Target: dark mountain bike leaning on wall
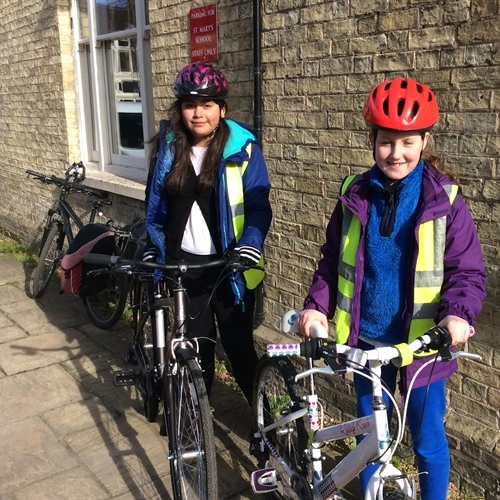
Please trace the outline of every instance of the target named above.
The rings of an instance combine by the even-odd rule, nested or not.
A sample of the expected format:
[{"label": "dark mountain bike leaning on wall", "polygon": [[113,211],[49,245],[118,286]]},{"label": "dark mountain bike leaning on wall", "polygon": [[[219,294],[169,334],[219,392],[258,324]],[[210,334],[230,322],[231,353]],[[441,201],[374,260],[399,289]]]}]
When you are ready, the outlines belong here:
[{"label": "dark mountain bike leaning on wall", "polygon": [[[82,229],[94,225],[97,214],[102,216],[101,207],[112,204],[107,192],[91,188],[82,184],[85,179],[85,167],[81,161],[74,163],[67,169],[63,178],[28,170],[27,174],[47,185],[55,185],[59,190],[59,197],[48,211],[39,252],[39,260],[31,279],[30,288],[33,298],[41,298],[46,291],[55,272],[60,266],[67,249]],[[95,275],[94,280],[99,286],[87,287],[88,293],[74,293],[81,296],[89,318],[98,328],[109,329],[118,322],[126,305],[128,289],[128,280],[126,275],[107,275],[100,277]],[[132,232],[125,228],[120,229],[112,226],[112,221],[108,221],[107,228],[112,231],[115,239],[110,252],[114,255],[122,255],[122,249],[126,249],[128,253],[135,244]],[[69,196],[79,193],[90,198],[91,210],[87,224],[82,220],[71,207],[68,201]]]}]

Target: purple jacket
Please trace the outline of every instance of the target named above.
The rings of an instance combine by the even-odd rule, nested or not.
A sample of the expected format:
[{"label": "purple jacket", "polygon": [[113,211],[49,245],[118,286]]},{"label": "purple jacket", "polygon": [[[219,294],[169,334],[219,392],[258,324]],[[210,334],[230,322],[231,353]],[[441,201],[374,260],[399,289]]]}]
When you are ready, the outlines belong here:
[{"label": "purple jacket", "polygon": [[[435,318],[436,324],[448,315],[455,315],[474,325],[486,294],[485,288],[486,276],[481,249],[474,221],[461,195],[457,197],[452,207],[449,202],[449,198],[442,186],[452,182],[429,165],[424,165],[422,193],[416,212],[417,216],[412,244],[412,256],[409,260],[407,301],[403,315],[404,326],[403,340],[407,342],[413,307],[413,291],[417,249],[418,228],[421,223],[444,215],[448,216],[445,254],[444,277],[440,302]],[[354,296],[352,304],[349,344],[354,346],[358,343],[360,315],[361,289],[363,280],[363,270],[365,238],[365,228],[367,223],[370,204],[369,172],[365,172],[362,180],[351,185],[339,199],[327,228],[325,244],[321,247],[322,257],[314,274],[312,284],[304,303],[304,309],[317,309],[332,319],[336,309],[338,270],[343,214],[342,203],[361,220],[361,238],[356,258],[356,271]],[[458,367],[456,361],[436,363],[432,375],[431,381],[439,380],[454,373]],[[426,359],[416,358],[409,367],[401,369],[401,392],[405,394],[409,381],[416,371]],[[431,364],[419,374],[415,387],[423,386],[428,382],[431,369]]]}]

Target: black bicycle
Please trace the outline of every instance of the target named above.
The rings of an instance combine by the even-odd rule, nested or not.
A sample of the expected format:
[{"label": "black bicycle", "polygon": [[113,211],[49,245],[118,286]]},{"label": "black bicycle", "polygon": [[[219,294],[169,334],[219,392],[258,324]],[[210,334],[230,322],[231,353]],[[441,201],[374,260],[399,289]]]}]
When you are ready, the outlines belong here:
[{"label": "black bicycle", "polygon": [[[97,215],[102,215],[101,208],[112,204],[106,192],[88,187],[82,184],[85,179],[85,165],[81,162],[75,162],[67,169],[63,178],[28,170],[27,174],[47,185],[56,185],[60,190],[59,197],[53,206],[48,211],[41,243],[38,263],[34,271],[31,286],[31,292],[35,298],[41,298],[46,291],[54,273],[59,266],[65,251],[65,240],[69,246],[74,238],[74,230],[79,231],[86,225],[71,207],[67,199],[70,195],[81,193],[90,198],[91,210],[88,223],[93,223]],[[96,326],[106,329],[114,325],[120,318],[125,308],[128,291],[128,281],[126,276],[122,275],[110,276],[106,286],[94,296],[86,295],[82,297],[85,308],[91,320]],[[119,256],[122,252],[117,244],[114,253]]]},{"label": "black bicycle", "polygon": [[[139,367],[137,372],[133,369],[124,369],[114,373],[114,385],[119,386],[138,385],[143,402],[146,417],[149,422],[154,422],[162,405],[163,415],[160,434],[168,437],[169,459],[174,499],[218,499],[217,473],[213,429],[208,397],[200,364],[197,338],[191,336],[187,330],[188,291],[184,287],[183,278],[190,269],[221,267],[220,280],[232,272],[250,269],[236,258],[228,260],[222,259],[201,264],[190,264],[183,261],[173,265],[167,265],[89,253],[83,260],[90,263],[109,267],[109,272],[134,276],[131,301],[134,313],[134,333],[129,355]],[[175,276],[171,285],[167,286],[168,277],[162,276],[159,282],[153,283],[154,270],[173,271]],[[171,333],[167,341],[167,330]]]}]

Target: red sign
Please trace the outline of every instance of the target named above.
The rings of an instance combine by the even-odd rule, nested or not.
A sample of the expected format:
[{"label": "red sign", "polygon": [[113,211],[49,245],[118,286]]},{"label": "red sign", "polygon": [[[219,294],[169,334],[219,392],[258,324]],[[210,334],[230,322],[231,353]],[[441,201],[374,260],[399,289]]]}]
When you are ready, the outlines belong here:
[{"label": "red sign", "polygon": [[191,62],[206,61],[214,61],[218,60],[218,36],[217,13],[217,4],[212,4],[206,6],[190,9],[190,40]]}]

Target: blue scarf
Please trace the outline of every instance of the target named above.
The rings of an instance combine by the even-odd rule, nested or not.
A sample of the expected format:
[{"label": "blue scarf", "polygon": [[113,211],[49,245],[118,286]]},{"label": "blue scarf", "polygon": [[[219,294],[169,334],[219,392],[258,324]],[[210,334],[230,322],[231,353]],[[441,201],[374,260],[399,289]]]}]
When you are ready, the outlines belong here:
[{"label": "blue scarf", "polygon": [[[376,164],[370,172],[371,195],[370,206],[370,214],[366,230],[365,255],[365,265],[361,299],[360,335],[382,342],[391,343],[401,342],[403,335],[403,314],[407,281],[407,272],[417,207],[421,192],[423,168],[422,159],[415,169],[399,183],[394,194],[396,202],[394,212],[390,215],[387,204],[390,197],[386,185],[386,177]],[[386,223],[393,215],[390,225]]]}]

